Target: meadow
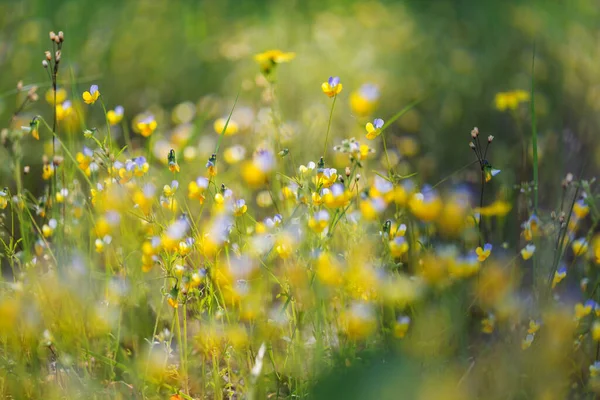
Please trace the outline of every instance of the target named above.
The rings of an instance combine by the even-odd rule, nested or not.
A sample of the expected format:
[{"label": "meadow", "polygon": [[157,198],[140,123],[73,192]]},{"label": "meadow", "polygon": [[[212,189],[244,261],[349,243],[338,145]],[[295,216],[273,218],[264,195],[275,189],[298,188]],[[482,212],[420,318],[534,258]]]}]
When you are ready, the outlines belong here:
[{"label": "meadow", "polygon": [[598,64],[600,6],[593,0],[485,2],[453,1],[199,2],[30,0],[0,3],[0,397],[10,399],[479,399],[594,399],[600,394],[600,211],[596,174],[600,166]]}]

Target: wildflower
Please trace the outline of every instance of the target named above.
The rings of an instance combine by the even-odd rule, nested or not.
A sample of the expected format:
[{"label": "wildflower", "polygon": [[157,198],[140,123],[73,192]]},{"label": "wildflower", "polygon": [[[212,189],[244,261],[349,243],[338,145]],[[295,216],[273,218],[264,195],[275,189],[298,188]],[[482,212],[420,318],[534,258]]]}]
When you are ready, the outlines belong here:
[{"label": "wildflower", "polygon": [[268,74],[279,64],[283,63],[288,62],[294,59],[296,55],[294,52],[284,52],[280,50],[277,49],[273,50],[269,50],[258,54],[254,56],[255,61],[258,63],[263,73]]},{"label": "wildflower", "polygon": [[116,106],[114,110],[109,110],[106,115],[107,120],[108,120],[110,125],[115,125],[119,124],[122,120],[124,115],[124,109],[123,107],[119,105],[120,106]]},{"label": "wildflower", "polygon": [[371,140],[379,136],[384,125],[384,121],[380,118],[376,118],[372,123],[368,122],[365,127],[367,132],[366,138]]},{"label": "wildflower", "polygon": [[223,156],[225,161],[229,164],[235,164],[243,160],[246,154],[246,150],[243,146],[239,145],[235,145],[228,148],[224,151]]},{"label": "wildflower", "polygon": [[540,323],[534,320],[530,320],[528,330],[528,334],[533,334],[537,333],[541,325],[540,324]]},{"label": "wildflower", "polygon": [[21,127],[24,133],[29,133],[33,136],[32,137],[38,140],[40,139],[39,134],[39,119],[36,117],[31,121],[29,126],[25,126]]},{"label": "wildflower", "polygon": [[323,82],[321,86],[322,91],[329,97],[333,97],[340,93],[342,90],[342,85],[339,77],[330,77],[327,82]]},{"label": "wildflower", "polygon": [[495,328],[495,324],[496,320],[494,315],[489,313],[488,317],[482,320],[482,332],[487,334],[491,334],[494,330]]},{"label": "wildflower", "polygon": [[63,203],[69,192],[68,189],[64,188],[61,189],[61,190],[57,192],[55,196],[57,203]]},{"label": "wildflower", "polygon": [[528,334],[525,339],[524,338],[521,344],[522,351],[523,350],[525,350],[529,348],[533,342],[535,337],[535,335],[533,334]]},{"label": "wildflower", "polygon": [[98,85],[91,85],[89,91],[85,91],[82,96],[85,103],[90,105],[95,103],[98,99],[100,95],[100,93],[98,89]]},{"label": "wildflower", "polygon": [[405,237],[401,236],[397,236],[390,240],[388,245],[390,250],[391,255],[395,258],[399,258],[408,252],[409,245]]},{"label": "wildflower", "polygon": [[400,316],[396,321],[393,328],[393,332],[395,337],[400,338],[404,338],[409,328],[411,320],[410,317],[406,316]]},{"label": "wildflower", "polygon": [[176,157],[175,152],[172,148],[169,152],[168,157],[168,164],[169,170],[173,173],[180,172],[180,168],[176,160]]},{"label": "wildflower", "polygon": [[242,177],[246,182],[246,183],[252,187],[257,187],[265,183],[274,167],[275,163],[275,159],[273,154],[270,150],[262,149],[254,153],[252,160],[244,163],[241,170]]},{"label": "wildflower", "polygon": [[492,168],[492,166],[488,164],[486,164],[483,169],[484,177],[486,183],[490,181],[494,176],[498,175],[501,171],[502,170]]},{"label": "wildflower", "polygon": [[490,243],[486,243],[483,248],[481,247],[477,247],[475,251],[478,257],[478,261],[481,262],[485,261],[490,255],[491,254],[492,246]]},{"label": "wildflower", "polygon": [[552,284],[552,288],[554,289],[558,283],[559,283],[565,278],[567,274],[567,270],[565,266],[562,266],[556,270],[554,274]]},{"label": "wildflower", "polygon": [[495,99],[495,105],[496,109],[500,111],[511,110],[516,110],[520,103],[529,101],[530,97],[530,93],[523,90],[515,90],[517,91],[504,92],[500,92],[496,94]]},{"label": "wildflower", "polygon": [[317,173],[315,185],[327,188],[332,186],[336,182],[338,178],[337,170],[333,168],[320,168]]},{"label": "wildflower", "polygon": [[98,238],[95,240],[95,251],[101,254],[104,250],[106,245],[109,245],[112,241],[112,237],[109,235],[105,235],[102,239]]},{"label": "wildflower", "polygon": [[301,175],[304,175],[312,171],[316,168],[316,164],[312,161],[305,166],[306,165],[300,165],[300,168],[299,166],[298,170]]},{"label": "wildflower", "polygon": [[523,236],[526,241],[532,241],[535,236],[536,238],[539,234],[539,221],[538,217],[533,213],[528,220],[521,225],[523,232]]},{"label": "wildflower", "polygon": [[179,219],[172,223],[171,223],[161,237],[161,242],[162,248],[168,251],[176,251],[178,248],[179,242],[183,239],[189,228],[187,221],[183,219]]},{"label": "wildflower", "polygon": [[351,110],[352,108],[353,113],[359,116],[366,116],[372,113],[376,106],[377,106],[380,95],[378,87],[372,84],[364,84],[357,90],[352,92],[349,99]]},{"label": "wildflower", "polygon": [[168,296],[167,294],[167,299],[170,306],[174,308],[178,308],[178,299],[177,301],[179,291],[176,286],[169,292]]},{"label": "wildflower", "polygon": [[311,229],[317,233],[323,232],[327,227],[329,223],[330,218],[330,214],[325,210],[321,210],[313,215],[308,221],[308,225]]},{"label": "wildflower", "polygon": [[493,216],[502,217],[506,216],[510,211],[512,207],[510,203],[501,200],[497,200],[487,206],[475,208],[474,212],[479,214],[481,216],[489,217]]},{"label": "wildflower", "polygon": [[533,244],[527,244],[521,251],[521,255],[523,259],[523,260],[527,260],[531,258],[533,255],[536,249],[536,246]]},{"label": "wildflower", "polygon": [[151,184],[145,184],[141,190],[138,189],[133,196],[133,201],[137,208],[138,208],[146,215],[150,215],[154,201],[154,196],[157,189]]},{"label": "wildflower", "polygon": [[209,177],[213,177],[216,176],[217,172],[217,168],[216,164],[217,160],[216,154],[212,154],[207,162],[205,166],[207,168]]},{"label": "wildflower", "polygon": [[42,176],[43,180],[49,180],[54,174],[54,168],[53,164],[44,164],[42,170]]},{"label": "wildflower", "polygon": [[82,152],[78,152],[75,157],[80,169],[84,171],[87,176],[90,176],[93,170],[94,170],[98,167],[93,162],[93,158],[94,154],[92,150],[85,146],[84,146]]},{"label": "wildflower", "polygon": [[241,216],[246,213],[247,209],[247,206],[244,199],[240,199],[236,201],[235,200],[233,207],[233,211],[235,216]]},{"label": "wildflower", "polygon": [[[56,104],[58,104],[62,103],[66,100],[67,96],[67,91],[63,88],[57,88],[56,91]],[[45,98],[47,102],[51,105],[53,105],[55,100],[54,90],[53,89],[49,89],[45,94]]]},{"label": "wildflower", "polygon": [[214,123],[213,127],[216,133],[220,135],[222,134],[226,136],[230,136],[235,134],[239,132],[239,127],[237,123],[231,119],[229,121],[225,118],[218,118]]},{"label": "wildflower", "polygon": [[368,303],[357,303],[352,304],[349,309],[344,312],[341,317],[341,324],[345,330],[347,335],[352,339],[361,339],[366,337],[376,328],[376,321],[373,309]]},{"label": "wildflower", "polygon": [[179,186],[179,184],[177,180],[173,180],[170,185],[164,185],[163,190],[163,195],[166,197],[171,197],[175,195],[175,193]]},{"label": "wildflower", "polygon": [[198,177],[195,181],[191,181],[188,185],[188,198],[198,200],[201,204],[205,200],[205,196],[203,195],[204,191],[208,188],[209,182],[207,178],[203,177]]},{"label": "wildflower", "polygon": [[588,300],[587,302],[583,304],[580,302],[574,305],[575,319],[579,320],[589,315],[592,311],[596,303],[592,300]]},{"label": "wildflower", "polygon": [[4,191],[0,191],[0,209],[4,209],[7,207],[8,203],[8,194]]},{"label": "wildflower", "polygon": [[43,236],[47,238],[51,236],[54,232],[54,231],[57,227],[58,224],[56,219],[49,219],[48,224],[44,224],[42,227],[42,232]]},{"label": "wildflower", "polygon": [[421,192],[413,194],[410,199],[408,204],[411,212],[419,219],[425,222],[430,222],[436,219],[441,212],[442,202],[436,191],[428,187],[424,187]]},{"label": "wildflower", "polygon": [[590,376],[592,377],[596,377],[600,375],[600,361],[596,361],[591,365],[589,366]]},{"label": "wildflower", "polygon": [[585,238],[581,238],[574,240],[572,244],[572,249],[575,256],[580,256],[585,254],[588,250],[588,244]]},{"label": "wildflower", "polygon": [[56,114],[57,120],[61,121],[67,118],[67,117],[71,115],[72,109],[72,105],[71,101],[67,100],[62,103],[63,104],[58,104],[56,107]]},{"label": "wildflower", "polygon": [[157,123],[153,115],[149,115],[139,120],[135,125],[135,127],[140,134],[145,137],[149,137],[157,128]]},{"label": "wildflower", "polygon": [[328,189],[326,188],[322,189],[321,195],[323,202],[327,207],[332,208],[344,207],[348,204],[352,197],[352,193],[345,189],[344,185],[340,183],[336,183]]}]

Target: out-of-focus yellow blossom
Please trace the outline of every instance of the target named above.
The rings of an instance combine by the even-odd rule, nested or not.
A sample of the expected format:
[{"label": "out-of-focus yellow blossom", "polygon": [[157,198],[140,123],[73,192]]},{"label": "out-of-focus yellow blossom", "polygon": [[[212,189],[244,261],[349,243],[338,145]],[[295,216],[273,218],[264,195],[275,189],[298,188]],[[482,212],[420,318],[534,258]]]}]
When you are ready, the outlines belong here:
[{"label": "out-of-focus yellow blossom", "polygon": [[201,204],[205,200],[204,191],[208,188],[209,182],[208,178],[202,177],[198,177],[195,181],[191,181],[188,185],[188,198],[198,200]]},{"label": "out-of-focus yellow blossom", "polygon": [[327,285],[332,286],[337,286],[341,284],[343,280],[343,274],[344,270],[342,264],[333,256],[325,252],[320,254],[317,260],[316,265],[316,272],[317,276],[321,282]]},{"label": "out-of-focus yellow blossom", "polygon": [[230,136],[238,133],[239,129],[239,125],[235,121],[231,119],[227,123],[227,118],[220,118],[215,121],[213,127],[215,132],[220,135],[223,134],[226,136]]},{"label": "out-of-focus yellow blossom", "polygon": [[532,344],[535,338],[535,335],[533,334],[528,334],[522,342],[521,345],[522,350],[525,350],[529,348]]},{"label": "out-of-focus yellow blossom", "polygon": [[592,325],[590,331],[592,335],[593,340],[598,341],[600,341],[600,321],[596,320]]},{"label": "out-of-focus yellow blossom", "polygon": [[523,259],[523,260],[527,260],[531,258],[535,252],[536,248],[536,246],[532,244],[528,244],[520,252]]},{"label": "out-of-focus yellow blossom", "polygon": [[480,263],[475,253],[471,253],[467,256],[463,257],[457,257],[453,259],[448,260],[448,271],[450,276],[454,278],[462,278],[462,279],[471,277],[478,273],[480,267]]},{"label": "out-of-focus yellow blossom", "polygon": [[275,165],[275,159],[273,153],[269,150],[259,150],[253,155],[253,159],[242,164],[241,169],[241,175],[248,185],[254,188],[259,187],[267,182],[267,180]]},{"label": "out-of-focus yellow blossom", "polygon": [[416,156],[419,152],[420,148],[419,147],[419,142],[414,137],[408,136],[403,136],[398,139],[397,143],[398,149],[400,153],[403,157],[408,157],[408,158]]},{"label": "out-of-focus yellow blossom", "polygon": [[406,316],[400,316],[396,321],[393,328],[393,332],[395,337],[400,338],[404,338],[410,326],[410,321],[411,323],[410,317]]},{"label": "out-of-focus yellow blossom", "polygon": [[350,339],[355,340],[363,339],[373,332],[376,326],[376,321],[373,309],[369,303],[357,303],[352,304],[349,309],[343,312],[340,318],[340,323],[344,331]]},{"label": "out-of-focus yellow blossom", "polygon": [[110,125],[117,125],[122,121],[124,114],[124,109],[123,107],[119,105],[120,106],[116,106],[114,110],[109,110],[106,115],[107,120],[108,120]]},{"label": "out-of-focus yellow blossom", "polygon": [[397,236],[389,241],[389,246],[390,252],[393,257],[397,258],[401,257],[408,252],[409,248],[408,241],[402,236]]},{"label": "out-of-focus yellow blossom", "polygon": [[501,92],[497,93],[495,97],[495,105],[496,109],[500,111],[511,110],[516,110],[521,103],[528,102],[530,99],[530,93],[526,91],[522,90],[515,90],[517,91]]},{"label": "out-of-focus yellow blossom", "polygon": [[45,180],[49,180],[54,174],[54,166],[51,164],[44,164],[42,170],[42,178]]},{"label": "out-of-focus yellow blossom", "polygon": [[487,318],[483,319],[481,323],[482,325],[482,332],[488,334],[494,333],[493,332],[495,328],[496,319],[494,315],[493,314],[489,314]]},{"label": "out-of-focus yellow blossom", "polygon": [[[56,95],[56,103],[58,104],[62,103],[66,100],[67,96],[67,91],[63,88],[57,88]],[[47,102],[51,105],[55,104],[54,103],[54,93],[53,89],[49,89],[45,94],[45,98]]]},{"label": "out-of-focus yellow blossom", "polygon": [[530,320],[527,332],[529,334],[534,334],[538,332],[540,328],[541,324],[538,321],[534,320]]},{"label": "out-of-focus yellow blossom", "polygon": [[137,121],[134,126],[134,130],[138,133],[144,137],[149,137],[156,130],[157,126],[157,122],[153,115],[148,115],[144,117],[139,117]]},{"label": "out-of-focus yellow blossom", "polygon": [[442,207],[442,201],[436,191],[427,187],[424,187],[421,192],[413,194],[408,201],[409,208],[413,215],[422,221],[427,222],[434,221],[440,214]]},{"label": "out-of-focus yellow blossom", "polygon": [[0,191],[0,209],[4,209],[7,207],[9,199],[8,194],[4,191]]},{"label": "out-of-focus yellow blossom", "polygon": [[523,238],[527,241],[532,241],[534,238],[539,236],[540,229],[539,226],[539,220],[535,214],[532,214],[529,219],[522,224],[523,234],[522,232]]},{"label": "out-of-focus yellow blossom", "polygon": [[141,190],[140,189],[136,190],[133,196],[133,201],[138,209],[140,209],[144,215],[148,215],[151,213],[153,204],[155,200],[154,197],[156,189],[152,184],[145,184]]},{"label": "out-of-focus yellow blossom", "polygon": [[334,208],[343,207],[347,206],[352,198],[352,192],[345,189],[344,185],[340,183],[336,183],[329,188],[322,189],[321,196],[325,205],[329,208]]},{"label": "out-of-focus yellow blossom", "polygon": [[595,305],[595,303],[593,300],[589,300],[584,304],[580,302],[574,305],[574,312],[576,320],[579,320],[586,317],[586,316],[590,315]]},{"label": "out-of-focus yellow blossom", "polygon": [[380,118],[376,118],[373,122],[368,122],[365,127],[366,131],[367,131],[366,138],[371,140],[374,139],[381,134],[381,131],[384,125],[384,121]]},{"label": "out-of-focus yellow blossom", "polygon": [[600,376],[600,361],[596,361],[591,365],[589,366],[590,376],[595,378],[596,377]]},{"label": "out-of-focus yellow blossom", "polygon": [[329,223],[330,217],[329,213],[325,209],[320,211],[316,212],[313,216],[309,218],[308,225],[311,229],[317,233],[323,232],[327,227]]},{"label": "out-of-focus yellow blossom", "polygon": [[353,113],[360,117],[364,117],[370,115],[374,110],[377,107],[380,95],[378,87],[371,84],[363,84],[359,89],[352,92],[349,99],[351,109]]},{"label": "out-of-focus yellow blossom", "polygon": [[478,261],[481,262],[485,261],[490,255],[491,254],[492,246],[490,243],[486,243],[483,248],[481,247],[477,247],[475,251],[478,257]]},{"label": "out-of-focus yellow blossom", "polygon": [[240,216],[244,215],[247,211],[247,206],[244,199],[237,199],[233,204],[233,211],[234,215],[239,217]]},{"label": "out-of-focus yellow blossom", "polygon": [[259,65],[263,73],[268,74],[279,64],[288,62],[294,59],[297,53],[291,52],[284,52],[275,48],[274,50],[269,50],[255,55],[254,58]]},{"label": "out-of-focus yellow blossom", "polygon": [[42,227],[42,233],[45,238],[51,237],[58,225],[57,220],[55,219],[50,219],[46,225],[45,223]]},{"label": "out-of-focus yellow blossom", "polygon": [[89,91],[85,91],[82,96],[85,103],[90,105],[93,104],[99,99],[100,95],[98,85],[91,85]]},{"label": "out-of-focus yellow blossom", "polygon": [[474,212],[479,214],[483,217],[493,217],[491,216],[504,217],[509,213],[512,208],[511,204],[502,200],[496,200],[491,204],[487,206],[475,208]]},{"label": "out-of-focus yellow blossom", "polygon": [[330,77],[327,81],[322,83],[321,88],[323,92],[324,93],[329,97],[333,97],[340,93],[341,92],[343,87],[339,77]]},{"label": "out-of-focus yellow blossom", "polygon": [[58,121],[60,121],[64,120],[72,114],[73,108],[71,102],[67,100],[62,103],[61,103],[56,106],[56,117]]},{"label": "out-of-focus yellow blossom", "polygon": [[577,239],[572,242],[572,246],[573,254],[576,256],[581,256],[588,252],[588,243],[586,239],[584,238],[580,238],[578,239]]},{"label": "out-of-focus yellow blossom", "polygon": [[229,164],[235,164],[243,160],[246,154],[246,150],[243,146],[239,145],[234,146],[230,147],[225,150],[223,156],[225,161]]}]

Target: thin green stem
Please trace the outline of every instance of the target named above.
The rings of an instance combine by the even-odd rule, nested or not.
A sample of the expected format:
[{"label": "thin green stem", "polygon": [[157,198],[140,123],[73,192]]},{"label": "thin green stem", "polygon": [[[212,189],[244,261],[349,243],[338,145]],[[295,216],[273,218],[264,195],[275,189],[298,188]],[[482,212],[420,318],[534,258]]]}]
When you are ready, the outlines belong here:
[{"label": "thin green stem", "polygon": [[325,143],[324,142],[323,158],[325,158],[327,152],[328,140],[329,135],[331,126],[333,113],[337,98],[337,94],[336,94],[333,99],[332,105],[330,111],[327,129]]}]

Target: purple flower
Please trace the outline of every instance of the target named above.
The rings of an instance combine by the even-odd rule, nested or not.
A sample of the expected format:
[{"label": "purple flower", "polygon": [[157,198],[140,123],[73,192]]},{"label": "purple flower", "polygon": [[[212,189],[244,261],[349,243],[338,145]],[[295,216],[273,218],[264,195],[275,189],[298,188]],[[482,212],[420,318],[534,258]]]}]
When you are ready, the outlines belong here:
[{"label": "purple flower", "polygon": [[380,94],[379,92],[379,88],[376,86],[372,84],[364,84],[360,87],[359,91],[360,95],[366,99],[370,101],[374,101],[378,100]]},{"label": "purple flower", "polygon": [[384,120],[380,118],[376,118],[373,122],[373,124],[376,129],[380,129],[382,128],[384,124]]},{"label": "purple flower", "polygon": [[91,85],[90,87],[90,91],[89,91],[92,95],[97,92],[99,88],[98,89],[98,85]]}]

